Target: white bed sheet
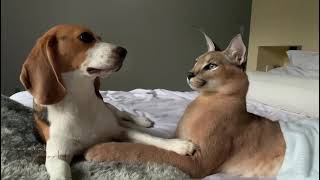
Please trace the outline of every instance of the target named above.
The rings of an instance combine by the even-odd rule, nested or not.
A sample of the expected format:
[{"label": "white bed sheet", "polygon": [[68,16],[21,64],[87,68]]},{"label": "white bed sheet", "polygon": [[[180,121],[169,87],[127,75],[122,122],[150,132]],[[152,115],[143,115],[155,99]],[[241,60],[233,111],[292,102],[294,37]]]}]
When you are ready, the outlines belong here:
[{"label": "white bed sheet", "polygon": [[[143,128],[139,128],[140,130],[160,137],[169,138],[173,136],[178,122],[186,107],[198,94],[197,92],[184,92],[172,91],[161,89],[150,90],[144,89],[136,89],[128,92],[120,91],[101,91],[102,96],[105,101],[115,106],[121,110],[144,117],[147,117],[155,122],[154,128],[147,129]],[[286,121],[291,120],[320,120],[318,119],[314,119],[298,114],[277,109],[257,101],[248,98],[247,107],[248,111],[271,119],[272,120],[282,120]],[[28,92],[24,91],[12,95],[10,98],[19,102],[29,107],[32,107],[32,97]],[[211,180],[249,180],[257,179],[270,180],[270,178],[244,178],[227,176],[222,174],[215,174],[204,179]]]}]

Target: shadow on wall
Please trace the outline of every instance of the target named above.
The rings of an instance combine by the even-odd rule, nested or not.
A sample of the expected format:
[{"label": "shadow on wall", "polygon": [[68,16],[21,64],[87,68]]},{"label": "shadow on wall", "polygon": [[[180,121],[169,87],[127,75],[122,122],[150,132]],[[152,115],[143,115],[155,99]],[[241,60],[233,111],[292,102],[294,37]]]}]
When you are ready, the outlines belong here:
[{"label": "shadow on wall", "polygon": [[22,87],[19,81],[19,75],[21,66],[34,44],[37,38],[48,29],[57,24],[65,23],[85,25],[103,37],[104,41],[111,42],[125,46],[128,50],[128,55],[122,69],[107,79],[103,80],[101,90],[129,90],[137,88],[145,88],[149,89],[160,88],[175,90],[190,90],[187,85],[185,75],[192,65],[195,58],[206,50],[205,42],[201,34],[191,27],[195,25],[203,28],[221,48],[225,48],[232,37],[239,32],[240,25],[244,30],[244,42],[248,42],[251,5],[251,0],[223,0],[204,0],[200,1],[184,0],[177,0],[173,1],[167,0],[160,1],[152,0],[113,0],[99,1],[71,0],[65,1],[61,0],[51,1],[30,0],[26,1],[14,0],[1,0],[1,23],[2,27],[1,36],[1,92],[7,95],[13,94],[15,90]]}]

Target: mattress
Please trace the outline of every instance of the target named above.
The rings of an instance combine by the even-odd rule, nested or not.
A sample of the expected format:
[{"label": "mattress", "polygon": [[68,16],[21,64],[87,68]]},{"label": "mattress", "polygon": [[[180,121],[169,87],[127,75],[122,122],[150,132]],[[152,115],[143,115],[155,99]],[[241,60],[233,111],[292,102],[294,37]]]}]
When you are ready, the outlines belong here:
[{"label": "mattress", "polygon": [[[104,101],[113,105],[119,109],[142,117],[146,117],[155,122],[154,127],[149,129],[136,127],[140,130],[151,134],[157,136],[165,138],[169,138],[173,136],[178,122],[182,115],[186,107],[198,94],[196,91],[185,92],[173,91],[162,89],[156,89],[152,90],[146,89],[136,89],[128,92],[122,91],[100,91]],[[247,110],[252,113],[269,118],[274,121],[280,120],[285,121],[318,120],[318,119],[309,117],[302,114],[281,110],[260,102],[253,99],[247,99]],[[21,103],[26,106],[32,107],[32,96],[26,91],[13,94],[10,98]],[[207,180],[238,180],[261,179],[265,180],[276,179],[274,178],[246,178],[234,177],[222,174],[216,174],[204,178]]]}]

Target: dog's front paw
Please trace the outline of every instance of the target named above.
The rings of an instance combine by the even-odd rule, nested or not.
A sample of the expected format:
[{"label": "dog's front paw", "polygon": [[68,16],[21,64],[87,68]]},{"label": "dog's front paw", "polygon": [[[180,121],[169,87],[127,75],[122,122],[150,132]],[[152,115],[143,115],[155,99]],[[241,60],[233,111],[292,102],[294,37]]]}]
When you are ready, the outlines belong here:
[{"label": "dog's front paw", "polygon": [[145,117],[141,117],[131,114],[127,112],[121,112],[120,116],[123,120],[132,122],[133,123],[139,126],[146,127],[146,128],[150,128],[154,126],[154,122],[149,119]]},{"label": "dog's front paw", "polygon": [[138,125],[143,126],[141,127],[152,128],[154,126],[154,122],[148,119],[149,118],[141,117],[133,117],[133,121]]},{"label": "dog's front paw", "polygon": [[198,148],[198,146],[194,144],[190,141],[181,139],[170,139],[170,144],[168,148],[168,150],[176,152],[177,154],[184,155],[193,155]]},{"label": "dog's front paw", "polygon": [[52,176],[54,177],[50,177],[50,180],[72,180],[72,177],[58,177]]},{"label": "dog's front paw", "polygon": [[48,173],[50,177],[50,180],[72,180],[71,171],[71,169],[68,163],[63,160],[56,158],[56,156],[53,157],[47,156],[46,163],[46,168]]}]

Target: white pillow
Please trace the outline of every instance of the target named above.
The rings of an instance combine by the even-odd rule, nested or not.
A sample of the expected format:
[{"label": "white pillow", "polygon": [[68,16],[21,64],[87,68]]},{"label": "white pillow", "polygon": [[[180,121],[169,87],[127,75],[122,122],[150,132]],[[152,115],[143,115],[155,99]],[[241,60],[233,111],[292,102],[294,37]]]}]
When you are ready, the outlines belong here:
[{"label": "white pillow", "polygon": [[284,67],[274,68],[276,69],[271,69],[271,70],[267,72],[269,73],[283,75],[289,75],[296,76],[304,78],[319,79],[319,70],[310,69],[306,69],[296,66],[290,64]]},{"label": "white pillow", "polygon": [[282,110],[311,117],[319,118],[319,79],[309,79],[292,76],[274,74],[262,72],[247,72],[250,84],[248,94],[246,98],[251,99]]},{"label": "white pillow", "polygon": [[298,50],[288,50],[287,53],[289,59],[289,63],[295,66],[302,67],[300,68],[306,69],[319,70],[319,52],[304,51]]}]

